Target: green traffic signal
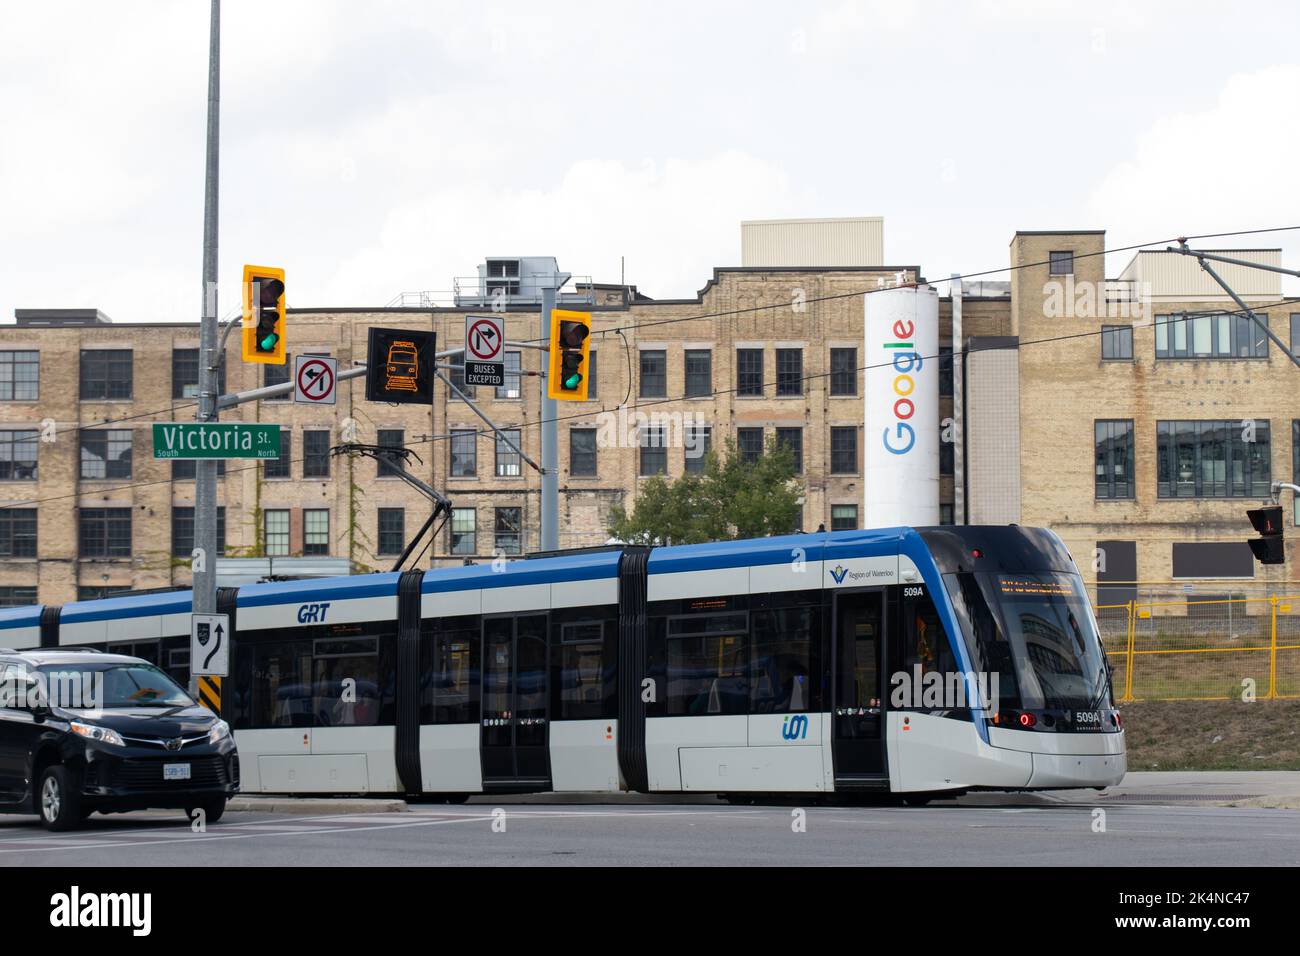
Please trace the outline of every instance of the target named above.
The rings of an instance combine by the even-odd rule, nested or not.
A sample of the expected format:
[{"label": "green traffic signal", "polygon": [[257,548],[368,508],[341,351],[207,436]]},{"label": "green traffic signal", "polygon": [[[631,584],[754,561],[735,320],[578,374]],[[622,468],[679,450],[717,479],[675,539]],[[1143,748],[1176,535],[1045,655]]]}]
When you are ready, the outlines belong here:
[{"label": "green traffic signal", "polygon": [[561,359],[562,366],[561,377],[561,387],[567,391],[576,391],[583,380],[580,370],[582,363],[582,356],[580,352],[563,352]]},{"label": "green traffic signal", "polygon": [[272,331],[271,333],[259,339],[258,346],[260,350],[269,352],[274,351],[276,345],[280,337]]}]

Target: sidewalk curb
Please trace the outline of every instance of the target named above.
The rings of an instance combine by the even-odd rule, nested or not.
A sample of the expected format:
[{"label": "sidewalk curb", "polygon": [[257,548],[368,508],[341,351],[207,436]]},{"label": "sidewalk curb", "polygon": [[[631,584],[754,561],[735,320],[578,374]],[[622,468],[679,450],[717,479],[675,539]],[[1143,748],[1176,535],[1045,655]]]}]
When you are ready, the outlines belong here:
[{"label": "sidewalk curb", "polygon": [[228,812],[340,813],[389,813],[410,811],[406,801],[400,799],[328,798],[295,797],[287,795],[275,796],[239,796],[228,801],[226,808]]}]

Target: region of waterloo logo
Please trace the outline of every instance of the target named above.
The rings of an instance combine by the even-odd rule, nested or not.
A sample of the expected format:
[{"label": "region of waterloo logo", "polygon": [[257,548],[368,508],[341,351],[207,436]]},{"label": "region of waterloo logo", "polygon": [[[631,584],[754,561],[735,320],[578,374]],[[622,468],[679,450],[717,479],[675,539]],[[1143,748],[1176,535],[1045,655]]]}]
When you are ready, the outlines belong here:
[{"label": "region of waterloo logo", "polygon": [[842,583],[849,570],[838,563],[837,566],[829,572],[837,585]]}]

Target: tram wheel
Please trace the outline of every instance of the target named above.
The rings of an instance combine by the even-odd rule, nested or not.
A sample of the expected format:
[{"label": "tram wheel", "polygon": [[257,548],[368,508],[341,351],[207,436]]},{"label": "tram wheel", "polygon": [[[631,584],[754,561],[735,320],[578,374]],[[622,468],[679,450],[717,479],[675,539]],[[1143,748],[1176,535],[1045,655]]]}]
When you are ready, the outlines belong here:
[{"label": "tram wheel", "polygon": [[929,794],[921,793],[907,794],[903,796],[903,802],[910,807],[923,807],[929,804],[932,798]]}]

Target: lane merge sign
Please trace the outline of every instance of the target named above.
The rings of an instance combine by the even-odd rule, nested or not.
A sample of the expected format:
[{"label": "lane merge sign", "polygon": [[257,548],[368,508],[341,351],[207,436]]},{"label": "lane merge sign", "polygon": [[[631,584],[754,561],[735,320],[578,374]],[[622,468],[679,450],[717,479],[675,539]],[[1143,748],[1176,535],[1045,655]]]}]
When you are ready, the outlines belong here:
[{"label": "lane merge sign", "polygon": [[479,385],[500,387],[504,385],[504,358],[505,328],[504,317],[499,315],[466,315],[466,325],[464,363],[465,372],[464,379],[466,385]]},{"label": "lane merge sign", "polygon": [[218,423],[152,423],[153,458],[157,460],[202,459],[278,459],[280,455],[280,425],[264,423]]},{"label": "lane merge sign", "polygon": [[294,403],[314,405],[335,405],[337,396],[337,359],[329,357],[305,355],[296,355],[295,359],[294,390]]},{"label": "lane merge sign", "polygon": [[228,676],[230,639],[229,634],[229,614],[209,614],[193,613],[191,619],[190,673],[195,676]]}]

